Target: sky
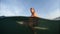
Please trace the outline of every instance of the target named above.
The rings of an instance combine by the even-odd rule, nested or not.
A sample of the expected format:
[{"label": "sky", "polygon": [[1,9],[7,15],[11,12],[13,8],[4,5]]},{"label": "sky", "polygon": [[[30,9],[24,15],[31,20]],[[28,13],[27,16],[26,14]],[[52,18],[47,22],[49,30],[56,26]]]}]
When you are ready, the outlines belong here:
[{"label": "sky", "polygon": [[53,19],[57,17],[60,17],[60,6],[59,8],[60,3],[59,5],[60,0],[0,0],[0,16],[28,16],[26,17],[31,16],[30,9],[32,6],[34,8],[36,13],[37,13],[38,17],[48,19]]}]

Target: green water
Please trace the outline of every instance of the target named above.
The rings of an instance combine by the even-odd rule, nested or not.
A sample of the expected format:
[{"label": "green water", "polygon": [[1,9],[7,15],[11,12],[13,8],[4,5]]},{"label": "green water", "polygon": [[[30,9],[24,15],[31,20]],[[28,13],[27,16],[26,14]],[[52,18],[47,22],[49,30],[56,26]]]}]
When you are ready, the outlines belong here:
[{"label": "green water", "polygon": [[[19,16],[21,17],[10,17],[0,18],[0,34],[33,34],[33,31],[27,26],[19,24],[18,22],[25,22],[23,21],[27,22],[29,22],[27,21],[31,18],[29,17],[25,17]],[[38,21],[37,23],[37,27],[49,28],[45,30],[41,29],[36,29],[37,34],[59,34],[59,27],[60,21],[48,20],[40,18],[33,18]]]}]

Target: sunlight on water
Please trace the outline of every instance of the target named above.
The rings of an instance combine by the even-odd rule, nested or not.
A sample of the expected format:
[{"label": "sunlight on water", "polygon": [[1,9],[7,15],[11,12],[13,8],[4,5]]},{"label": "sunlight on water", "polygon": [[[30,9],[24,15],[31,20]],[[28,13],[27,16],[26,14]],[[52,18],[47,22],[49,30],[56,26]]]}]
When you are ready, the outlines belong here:
[{"label": "sunlight on water", "polygon": [[39,27],[35,27],[33,28],[38,29],[47,30],[49,28]]},{"label": "sunlight on water", "polygon": [[18,20],[17,23],[22,24],[24,23],[21,21],[19,22]]}]

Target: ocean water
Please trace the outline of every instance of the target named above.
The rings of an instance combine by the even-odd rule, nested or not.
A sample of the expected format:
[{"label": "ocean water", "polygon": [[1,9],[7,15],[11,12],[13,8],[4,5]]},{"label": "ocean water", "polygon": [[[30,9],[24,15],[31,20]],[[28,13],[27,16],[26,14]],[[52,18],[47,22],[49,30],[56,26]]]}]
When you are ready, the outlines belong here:
[{"label": "ocean water", "polygon": [[[56,20],[47,20],[47,19],[42,19],[42,18],[32,18],[32,17],[24,17],[24,16],[19,16],[18,18],[16,15],[15,17],[3,17],[3,18],[0,18],[0,34],[34,34],[35,31],[37,34],[59,34],[59,24],[60,24],[60,20],[59,21],[56,21]],[[33,31],[31,29],[28,24],[30,22],[32,21],[33,23],[35,23],[34,28],[36,29]],[[30,21],[30,20],[32,20]],[[31,18],[32,18],[32,19]]]}]

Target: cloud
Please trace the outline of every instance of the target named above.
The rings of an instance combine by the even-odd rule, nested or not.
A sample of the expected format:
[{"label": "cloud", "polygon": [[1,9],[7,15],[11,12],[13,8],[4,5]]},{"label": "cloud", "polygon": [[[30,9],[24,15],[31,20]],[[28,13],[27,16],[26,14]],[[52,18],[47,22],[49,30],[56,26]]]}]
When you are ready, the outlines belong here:
[{"label": "cloud", "polygon": [[60,17],[60,9],[55,9],[55,10],[48,12],[47,13],[43,15],[44,14],[41,15],[37,15],[41,18],[48,19],[53,19],[59,17]]},{"label": "cloud", "polygon": [[57,17],[60,17],[60,9],[56,9],[53,11],[49,12],[47,16],[45,17],[48,19],[53,19]]},{"label": "cloud", "polygon": [[21,6],[20,8],[16,6],[12,5],[4,4],[5,3],[0,3],[1,4],[0,11],[0,16],[18,16],[22,15],[23,11],[23,7]]}]

